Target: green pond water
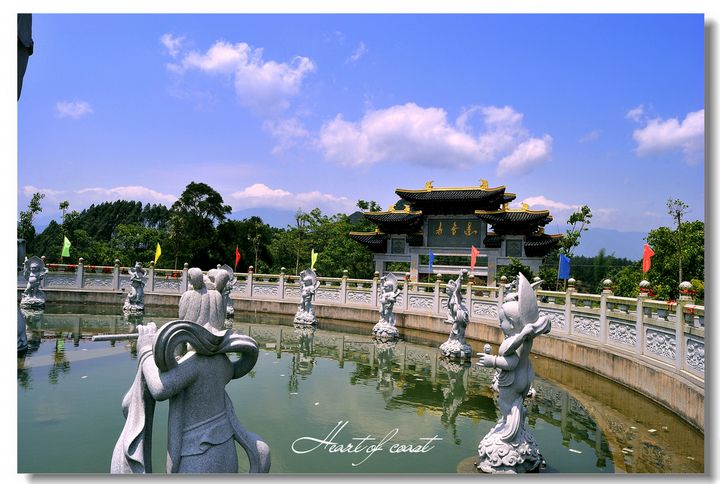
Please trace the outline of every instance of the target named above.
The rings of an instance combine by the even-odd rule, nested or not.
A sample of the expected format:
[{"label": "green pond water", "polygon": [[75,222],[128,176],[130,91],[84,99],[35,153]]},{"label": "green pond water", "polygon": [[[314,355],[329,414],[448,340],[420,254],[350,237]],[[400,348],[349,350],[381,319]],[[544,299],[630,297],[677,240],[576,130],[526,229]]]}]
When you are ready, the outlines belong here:
[{"label": "green pond water", "polygon": [[[317,327],[294,327],[290,317],[238,313],[227,326],[255,338],[261,349],[257,364],[250,374],[226,386],[242,425],[268,442],[272,458],[271,473],[473,473],[478,444],[500,416],[490,385],[493,370],[477,367],[475,361],[460,363],[441,357],[437,348],[448,337],[402,330],[399,342],[378,342],[370,336],[372,324],[322,320]],[[120,402],[133,381],[137,365],[134,342],[90,342],[93,334],[134,332],[136,325],[154,322],[160,325],[176,318],[177,311],[150,310],[140,317],[123,315],[121,309],[96,306],[48,306],[43,313],[26,314],[30,349],[18,359],[17,387],[18,473],[109,473],[112,450],[124,424]],[[578,473],[689,473],[704,472],[703,436],[672,413],[645,398],[603,378],[547,358],[533,357],[536,395],[526,400],[529,427],[548,466],[543,472]],[[153,471],[164,472],[167,440],[167,402],[157,403],[153,431]],[[358,453],[331,452],[326,442],[367,446]],[[241,473],[248,470],[247,459],[238,445]],[[369,453],[367,447],[382,442],[381,448]],[[470,341],[475,351],[481,351],[482,344]]]}]

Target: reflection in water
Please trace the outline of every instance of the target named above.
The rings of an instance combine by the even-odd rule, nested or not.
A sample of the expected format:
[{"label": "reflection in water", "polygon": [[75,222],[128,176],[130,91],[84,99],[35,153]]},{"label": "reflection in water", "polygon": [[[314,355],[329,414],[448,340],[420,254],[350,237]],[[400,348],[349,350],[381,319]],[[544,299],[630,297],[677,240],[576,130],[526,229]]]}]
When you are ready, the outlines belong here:
[{"label": "reflection in water", "polygon": [[[390,420],[379,425],[398,426],[396,418],[411,416],[418,425],[435,422],[446,432],[444,440],[458,450],[447,457],[458,462],[477,452],[476,447],[482,436],[498,420],[499,414],[491,386],[494,370],[476,366],[473,361],[455,362],[441,356],[438,347],[442,341],[425,340],[416,335],[407,340],[371,338],[367,325],[336,321],[321,321],[320,326],[292,325],[291,318],[261,316],[262,320],[235,314],[234,329],[254,338],[270,363],[285,361],[289,367],[281,391],[298,406],[304,385],[316,392],[332,370],[333,387],[322,392],[351,394],[353,387],[368,387],[383,399],[385,409],[368,408],[374,419],[383,415]],[[614,471],[643,472],[703,472],[703,439],[677,417],[645,399],[603,379],[553,360],[533,359],[537,374],[534,384],[536,396],[527,399],[528,421],[550,466],[564,472]],[[68,377],[76,361],[89,360],[95,368],[109,355],[126,355],[129,375],[134,372],[135,342],[91,343],[91,335],[103,333],[134,333],[138,325],[150,321],[160,324],[174,319],[172,314],[68,314],[51,306],[44,311],[26,315],[29,347],[25,356],[18,359],[19,408],[30,411],[49,397],[33,393],[48,384],[54,387],[68,386],[77,379]],[[47,426],[40,425],[37,436],[29,432],[30,424],[19,419],[19,454],[33,462],[33,455],[43,455],[42,444],[65,451],[61,442],[47,442]],[[258,366],[250,376],[269,382],[267,367]],[[571,459],[582,459],[585,467],[568,467]],[[117,414],[119,402],[101,403]],[[651,415],[656,424],[651,427],[641,415]],[[37,463],[33,463],[20,472],[36,472]],[[33,371],[49,376],[33,382]],[[271,398],[282,409],[278,394]],[[289,449],[272,449],[280,456]],[[115,441],[118,435],[109,435],[108,439]],[[81,469],[76,472],[99,472]]]}]

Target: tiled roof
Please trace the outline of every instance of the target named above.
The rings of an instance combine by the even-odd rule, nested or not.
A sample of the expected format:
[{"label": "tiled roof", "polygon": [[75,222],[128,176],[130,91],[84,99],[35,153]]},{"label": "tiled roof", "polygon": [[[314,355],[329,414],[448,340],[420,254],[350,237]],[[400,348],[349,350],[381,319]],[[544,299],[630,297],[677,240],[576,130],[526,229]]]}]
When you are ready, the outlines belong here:
[{"label": "tiled roof", "polygon": [[529,257],[541,257],[546,255],[556,247],[558,243],[562,240],[563,234],[549,235],[542,234],[544,235],[532,235],[526,237],[524,246],[526,255]]},{"label": "tiled roof", "polygon": [[350,232],[349,234],[350,238],[376,252],[384,252],[386,251],[388,235],[383,233],[379,234],[375,232]]}]

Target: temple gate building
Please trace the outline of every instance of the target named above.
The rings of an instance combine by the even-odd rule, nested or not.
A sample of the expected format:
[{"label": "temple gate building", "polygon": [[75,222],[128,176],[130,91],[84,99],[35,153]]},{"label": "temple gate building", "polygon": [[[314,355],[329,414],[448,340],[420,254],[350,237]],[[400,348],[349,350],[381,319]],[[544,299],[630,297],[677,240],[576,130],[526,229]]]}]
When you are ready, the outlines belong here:
[{"label": "temple gate building", "polygon": [[[402,199],[386,212],[364,212],[363,216],[377,226],[374,232],[350,232],[350,237],[373,251],[376,269],[383,276],[395,262],[409,268],[411,282],[423,282],[431,274],[458,274],[462,268],[469,268],[470,263],[442,265],[436,259],[451,256],[470,257],[473,246],[480,251],[472,274],[477,283],[494,284],[497,268],[511,263],[511,259],[518,259],[537,275],[544,256],[557,246],[564,235],[546,235],[543,228],[553,220],[548,210],[531,212],[525,203],[520,209],[509,209],[509,204],[516,198],[515,194],[505,192],[505,186],[489,189],[487,180],[481,180],[480,187],[436,188],[429,181],[423,190],[396,189],[395,193]],[[431,250],[436,260],[430,269],[428,256]]]}]

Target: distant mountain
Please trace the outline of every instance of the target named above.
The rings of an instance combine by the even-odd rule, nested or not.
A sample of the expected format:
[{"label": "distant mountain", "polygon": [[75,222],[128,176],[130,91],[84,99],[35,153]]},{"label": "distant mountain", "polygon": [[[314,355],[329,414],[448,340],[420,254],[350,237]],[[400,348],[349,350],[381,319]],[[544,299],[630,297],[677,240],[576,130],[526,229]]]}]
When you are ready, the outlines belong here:
[{"label": "distant mountain", "polygon": [[644,239],[648,234],[645,232],[622,232],[610,229],[595,228],[591,228],[587,231],[582,233],[579,246],[575,248],[574,254],[580,256],[592,257],[597,255],[600,249],[604,247],[606,255],[614,254],[615,258],[626,258],[630,260],[635,261],[642,259],[643,247],[646,242]]}]

